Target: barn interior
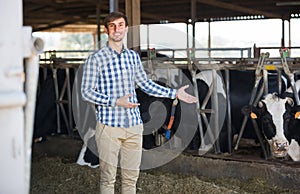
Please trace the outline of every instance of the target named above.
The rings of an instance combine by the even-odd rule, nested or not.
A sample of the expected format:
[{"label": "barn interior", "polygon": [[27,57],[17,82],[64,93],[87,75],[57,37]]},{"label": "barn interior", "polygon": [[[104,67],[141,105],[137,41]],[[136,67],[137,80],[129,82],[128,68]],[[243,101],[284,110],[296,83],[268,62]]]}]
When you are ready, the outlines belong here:
[{"label": "barn interior", "polygon": [[[103,32],[103,20],[110,11],[122,11],[128,16],[130,26],[134,26],[158,24],[183,23],[187,25],[187,47],[182,49],[169,49],[152,48],[149,43],[143,51],[138,41],[145,35],[133,29],[128,33],[127,42],[128,47],[136,50],[142,54],[142,59],[145,63],[145,69],[153,76],[154,72],[161,71],[170,74],[174,68],[196,74],[203,71],[210,71],[213,79],[217,81],[218,75],[222,75],[226,95],[230,97],[231,77],[233,71],[251,71],[252,81],[256,80],[255,71],[261,73],[263,82],[268,85],[267,71],[273,71],[277,75],[294,73],[297,80],[300,63],[300,56],[296,56],[300,48],[300,43],[293,46],[289,30],[299,28],[299,26],[291,26],[290,20],[300,18],[300,1],[282,0],[249,1],[235,0],[212,0],[208,1],[200,0],[178,0],[168,1],[146,0],[32,0],[23,0],[23,25],[32,27],[33,32],[92,32],[94,36],[94,50],[100,48],[101,36]],[[251,123],[251,119],[243,115],[239,118],[242,123],[239,127],[238,132],[233,132],[232,121],[236,116],[234,110],[229,109],[231,102],[229,97],[222,101],[218,95],[217,86],[213,82],[197,106],[198,114],[196,119],[199,133],[195,132],[202,143],[197,143],[196,149],[185,148],[186,155],[210,159],[220,159],[225,161],[244,162],[240,168],[244,167],[253,162],[274,165],[279,168],[283,166],[294,169],[299,170],[300,165],[288,159],[278,159],[271,158],[266,141],[260,134],[257,127]],[[47,91],[37,98],[36,120],[35,128],[44,128],[48,136],[46,142],[36,143],[35,147],[38,152],[44,152],[46,143],[54,139],[53,135],[68,139],[78,139],[78,128],[74,114],[74,100],[80,99],[79,95],[73,93],[76,83],[75,74],[86,57],[62,57],[61,53],[90,53],[92,50],[74,50],[70,51],[52,50],[40,53],[40,72],[38,94],[47,86]],[[266,46],[246,48],[216,48],[210,47],[210,37],[205,48],[198,48],[195,40],[196,32],[195,27],[197,23],[205,22],[209,24],[214,22],[231,21],[267,20],[270,19],[280,19],[282,23],[280,45],[270,47]],[[209,151],[206,150],[205,137],[209,125],[218,128],[223,128],[219,125],[226,125],[229,129],[226,134],[226,148],[217,140],[212,142]],[[268,93],[268,87],[259,86],[259,90],[253,93],[254,81],[248,91],[254,98],[248,99],[247,104],[255,104],[262,95]],[[241,53],[239,57],[212,57],[214,51],[235,51]],[[254,135],[251,140],[243,137],[246,124],[252,126]],[[224,112],[226,119],[220,124],[218,115],[224,105],[228,107]],[[280,57],[270,58],[265,54],[270,50],[280,51]],[[41,103],[49,103],[49,99],[53,105],[47,113]],[[283,174],[279,179],[272,176],[274,181],[284,181]],[[197,80],[191,77],[190,81],[194,86]],[[291,180],[297,182],[295,175],[291,175]],[[187,169],[181,168],[186,173],[193,173]],[[184,53],[180,58],[175,52]],[[199,165],[205,169],[206,162]],[[207,55],[203,56],[199,53],[205,51]],[[190,164],[196,172],[197,166]],[[198,89],[190,92],[198,94]],[[179,164],[175,161],[175,166],[179,169]],[[173,171],[167,166],[165,171]],[[212,172],[203,172],[213,176]],[[296,54],[291,57],[293,50]],[[207,137],[212,141],[213,137]],[[54,151],[48,148],[49,152]]]}]

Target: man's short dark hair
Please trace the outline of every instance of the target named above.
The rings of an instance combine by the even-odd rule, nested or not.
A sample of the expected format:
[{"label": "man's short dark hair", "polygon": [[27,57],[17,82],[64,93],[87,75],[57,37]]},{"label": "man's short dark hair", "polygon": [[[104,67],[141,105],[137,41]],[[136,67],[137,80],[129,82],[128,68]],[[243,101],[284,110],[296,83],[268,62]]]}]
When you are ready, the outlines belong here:
[{"label": "man's short dark hair", "polygon": [[109,23],[117,19],[122,18],[125,20],[125,25],[128,26],[128,23],[127,16],[121,12],[110,12],[112,13],[108,14],[104,20],[104,25],[107,29],[108,27],[108,23]]}]

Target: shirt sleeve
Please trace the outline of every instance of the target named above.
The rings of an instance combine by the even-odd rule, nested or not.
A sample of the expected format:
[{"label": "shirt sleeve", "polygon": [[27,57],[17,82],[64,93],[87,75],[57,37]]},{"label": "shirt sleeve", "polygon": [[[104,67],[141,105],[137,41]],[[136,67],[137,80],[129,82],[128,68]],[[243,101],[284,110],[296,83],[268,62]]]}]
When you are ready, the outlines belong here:
[{"label": "shirt sleeve", "polygon": [[137,64],[136,77],[136,83],[143,91],[152,96],[159,97],[164,97],[173,99],[176,98],[176,94],[177,90],[175,89],[165,87],[158,84],[154,82],[150,79],[148,79],[146,72],[145,72],[141,61],[139,56],[137,54],[136,57]]},{"label": "shirt sleeve", "polygon": [[110,99],[110,97],[109,96],[99,92],[98,89],[98,85],[100,77],[99,74],[99,61],[96,60],[95,56],[92,55],[88,57],[88,58],[85,62],[83,69],[83,74],[81,86],[81,92],[82,98],[86,101],[90,102],[97,105],[111,106],[115,106],[116,102],[116,100]]}]

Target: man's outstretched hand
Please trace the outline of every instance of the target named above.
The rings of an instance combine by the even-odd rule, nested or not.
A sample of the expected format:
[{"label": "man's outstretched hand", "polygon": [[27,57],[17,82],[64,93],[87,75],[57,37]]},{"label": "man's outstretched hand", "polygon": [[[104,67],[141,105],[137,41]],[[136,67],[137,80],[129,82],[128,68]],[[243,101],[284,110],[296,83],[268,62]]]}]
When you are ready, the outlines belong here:
[{"label": "man's outstretched hand", "polygon": [[132,97],[133,94],[128,94],[124,96],[123,96],[118,99],[117,98],[116,105],[119,106],[126,108],[134,108],[140,105],[139,103],[133,103],[128,101],[128,98]]},{"label": "man's outstretched hand", "polygon": [[185,89],[189,87],[189,85],[186,85],[178,89],[176,95],[178,99],[183,101],[187,103],[195,103],[199,100],[196,97],[189,94],[185,92]]},{"label": "man's outstretched hand", "polygon": [[[199,100],[196,97],[191,95],[184,91],[189,87],[189,85],[185,85],[177,90],[176,97],[180,100],[187,103],[195,103]],[[133,94],[128,94],[126,95],[121,97],[116,101],[116,105],[119,106],[127,108],[134,108],[140,105],[139,103],[133,103],[128,101],[128,97],[129,99],[132,95]]]}]

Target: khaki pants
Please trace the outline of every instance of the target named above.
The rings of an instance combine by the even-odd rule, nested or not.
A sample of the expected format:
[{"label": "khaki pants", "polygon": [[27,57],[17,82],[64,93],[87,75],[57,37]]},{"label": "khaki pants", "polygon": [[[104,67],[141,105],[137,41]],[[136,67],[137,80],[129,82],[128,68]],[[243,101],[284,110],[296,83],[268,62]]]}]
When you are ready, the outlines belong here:
[{"label": "khaki pants", "polygon": [[103,194],[114,194],[114,185],[116,180],[116,176],[119,154],[120,152],[120,163],[122,179],[122,194],[136,194],[136,184],[139,174],[139,169],[141,161],[142,149],[142,138],[143,126],[139,125],[129,128],[124,128],[112,127],[97,123],[95,135],[99,154],[101,175],[100,182],[100,192]]}]

